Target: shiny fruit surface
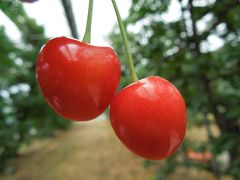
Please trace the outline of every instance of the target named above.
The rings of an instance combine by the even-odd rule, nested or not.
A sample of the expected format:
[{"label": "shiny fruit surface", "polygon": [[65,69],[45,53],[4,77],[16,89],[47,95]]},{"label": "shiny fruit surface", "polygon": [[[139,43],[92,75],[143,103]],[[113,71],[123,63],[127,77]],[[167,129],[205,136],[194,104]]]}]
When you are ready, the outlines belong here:
[{"label": "shiny fruit surface", "polygon": [[43,95],[50,106],[60,115],[67,119],[78,121],[86,121],[95,118],[104,112],[104,111],[112,99],[118,87],[120,79],[120,66],[118,58],[113,49],[108,47],[99,47],[84,43],[77,40],[65,37],[58,37],[50,40],[44,45],[39,54],[36,69],[36,75],[39,86]]},{"label": "shiny fruit surface", "polygon": [[168,157],[175,152],[182,142],[185,134],[186,126],[186,109],[184,99],[175,86],[165,79],[157,76],[151,76],[136,82],[124,88],[115,96],[110,105],[110,116],[111,124],[118,138],[133,152],[146,159],[155,160],[159,160]]}]

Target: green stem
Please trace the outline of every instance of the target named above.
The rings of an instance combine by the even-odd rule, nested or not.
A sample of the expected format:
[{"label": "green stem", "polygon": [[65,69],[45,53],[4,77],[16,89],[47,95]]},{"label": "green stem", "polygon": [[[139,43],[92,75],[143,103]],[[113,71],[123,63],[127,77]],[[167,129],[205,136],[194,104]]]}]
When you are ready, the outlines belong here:
[{"label": "green stem", "polygon": [[128,66],[130,71],[130,74],[132,82],[138,81],[138,78],[136,74],[132,58],[128,42],[127,35],[122,19],[119,12],[118,7],[115,0],[112,0],[112,3],[114,7],[118,22],[121,32],[121,33],[123,40],[125,48],[127,59]]},{"label": "green stem", "polygon": [[89,0],[88,15],[87,19],[87,23],[84,36],[82,41],[88,43],[92,42],[91,41],[91,27],[92,21],[93,5],[93,0]]}]

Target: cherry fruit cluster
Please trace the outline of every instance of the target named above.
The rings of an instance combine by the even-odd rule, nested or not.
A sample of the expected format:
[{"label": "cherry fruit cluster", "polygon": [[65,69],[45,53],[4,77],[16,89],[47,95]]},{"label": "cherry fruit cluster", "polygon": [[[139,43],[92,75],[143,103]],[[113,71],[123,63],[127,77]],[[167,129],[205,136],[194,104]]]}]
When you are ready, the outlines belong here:
[{"label": "cherry fruit cluster", "polygon": [[[134,67],[131,58],[126,40],[126,35],[115,1],[112,0],[119,22],[123,37],[128,57],[133,83],[117,92],[120,81],[120,63],[117,55],[113,49],[109,47],[99,47],[91,45],[86,41],[81,41],[65,37],[59,37],[51,39],[44,45],[39,54],[36,67],[36,73],[37,81],[43,96],[54,111],[64,118],[75,121],[87,121],[95,118],[104,112],[110,104],[110,119],[113,130],[121,141],[132,151],[145,159],[158,160],[166,158],[173,154],[181,144],[185,135],[186,125],[186,108],[184,100],[177,88],[167,80],[161,77],[156,76],[152,76],[139,80],[134,75]],[[89,40],[91,38],[84,38]]]}]

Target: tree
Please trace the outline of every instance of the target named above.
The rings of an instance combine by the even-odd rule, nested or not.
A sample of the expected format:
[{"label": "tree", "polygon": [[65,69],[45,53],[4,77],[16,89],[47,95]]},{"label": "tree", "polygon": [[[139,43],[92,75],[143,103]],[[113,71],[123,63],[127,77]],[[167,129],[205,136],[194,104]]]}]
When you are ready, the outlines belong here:
[{"label": "tree", "polygon": [[40,49],[47,39],[44,34],[44,28],[36,24],[35,20],[29,17],[25,12],[20,2],[10,0],[0,1],[0,9],[17,27],[21,34],[21,42],[15,42],[9,37],[6,34],[4,26],[0,26],[0,37],[1,41],[0,46],[0,121],[0,169],[4,167],[4,162],[8,159],[16,156],[21,145],[30,142],[33,138],[49,136],[54,134],[54,130],[59,129],[63,129],[69,126],[69,122],[58,117],[48,106],[41,95],[36,82],[35,73],[35,62]]},{"label": "tree", "polygon": [[[134,60],[138,75],[141,78],[151,75],[158,75],[164,77],[172,82],[181,92],[185,98],[188,111],[188,124],[190,128],[195,125],[206,126],[208,133],[208,137],[209,143],[199,143],[187,138],[180,151],[175,155],[167,160],[166,165],[158,173],[158,178],[161,179],[171,172],[179,165],[200,167],[214,172],[217,179],[220,179],[220,173],[230,174],[239,180],[240,176],[240,111],[239,107],[240,103],[240,58],[240,23],[240,3],[236,0],[205,1],[195,0],[175,0],[169,1],[139,0],[132,0],[129,17],[125,20],[125,24],[130,33],[129,34]],[[204,151],[209,150],[214,154],[214,158],[208,163],[196,163],[189,160],[186,155],[189,149],[193,149],[199,151]],[[111,42],[120,55],[120,59],[124,59],[124,49],[118,29],[116,27],[111,35]],[[166,19],[166,14],[172,3],[176,3],[179,9],[179,13],[170,11],[179,17],[170,20]],[[227,152],[230,157],[229,166],[222,168],[222,163],[218,161],[218,156]],[[122,71],[122,86],[129,84],[129,78],[127,68],[123,60]],[[219,136],[213,136],[210,128],[211,124],[216,124],[221,132]],[[220,44],[210,45],[212,39],[217,40]],[[179,159],[179,155],[184,157]]]}]

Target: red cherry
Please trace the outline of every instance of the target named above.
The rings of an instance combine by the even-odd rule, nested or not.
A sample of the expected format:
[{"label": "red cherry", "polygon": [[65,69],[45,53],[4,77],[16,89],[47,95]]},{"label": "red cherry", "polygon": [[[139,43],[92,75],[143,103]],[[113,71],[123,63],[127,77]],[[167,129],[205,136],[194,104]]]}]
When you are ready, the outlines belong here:
[{"label": "red cherry", "polygon": [[130,150],[146,159],[157,160],[163,159],[169,156],[176,151],[176,150],[181,144],[185,134],[186,126],[186,109],[183,97],[181,95],[174,85],[173,85],[168,81],[160,77],[154,77],[146,78],[132,84],[121,90],[113,99],[110,105],[110,118],[112,126],[116,134],[119,138]]},{"label": "red cherry", "polygon": [[44,97],[51,107],[60,115],[68,119],[79,121],[86,121],[95,118],[104,112],[104,111],[112,99],[118,87],[120,79],[120,66],[118,58],[113,49],[108,47],[98,47],[87,44],[74,39],[63,37],[59,37],[50,40],[44,45],[40,52],[37,63],[36,69],[37,81]]}]

